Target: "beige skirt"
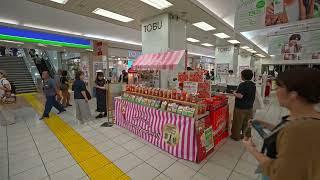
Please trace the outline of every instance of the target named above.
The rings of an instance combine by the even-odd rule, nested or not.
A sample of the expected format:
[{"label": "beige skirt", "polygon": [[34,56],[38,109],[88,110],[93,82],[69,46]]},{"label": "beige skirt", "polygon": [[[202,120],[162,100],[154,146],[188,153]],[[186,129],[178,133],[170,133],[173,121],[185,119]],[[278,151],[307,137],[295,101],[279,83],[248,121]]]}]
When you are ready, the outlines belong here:
[{"label": "beige skirt", "polygon": [[91,120],[91,114],[89,104],[84,100],[86,99],[75,99],[76,113],[76,118],[82,123],[83,123],[87,122]]}]

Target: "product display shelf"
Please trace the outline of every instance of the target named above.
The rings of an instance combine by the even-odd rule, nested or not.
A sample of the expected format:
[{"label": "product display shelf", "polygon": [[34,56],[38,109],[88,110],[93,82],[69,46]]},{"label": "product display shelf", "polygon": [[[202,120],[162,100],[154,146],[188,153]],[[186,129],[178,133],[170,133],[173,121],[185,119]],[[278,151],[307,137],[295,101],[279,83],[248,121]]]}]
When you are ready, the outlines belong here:
[{"label": "product display shelf", "polygon": [[205,105],[203,105],[198,103],[194,103],[190,102],[182,101],[174,99],[161,97],[157,96],[151,95],[140,93],[128,91],[123,91],[123,93],[131,94],[132,95],[141,96],[147,98],[157,99],[163,101],[167,101],[169,103],[176,103],[181,105],[194,107],[196,110],[195,109],[195,114],[194,116],[195,120],[201,119],[209,114],[209,112],[201,113],[203,114],[198,114],[198,108]]}]

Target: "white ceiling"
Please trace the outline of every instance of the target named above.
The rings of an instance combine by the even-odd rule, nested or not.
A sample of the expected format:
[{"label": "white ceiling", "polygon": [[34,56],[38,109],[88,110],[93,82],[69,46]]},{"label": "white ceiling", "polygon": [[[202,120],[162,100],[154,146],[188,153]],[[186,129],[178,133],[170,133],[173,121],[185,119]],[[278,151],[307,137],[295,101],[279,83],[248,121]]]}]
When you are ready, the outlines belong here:
[{"label": "white ceiling", "polygon": [[[215,14],[219,17],[226,23],[233,28],[234,28],[234,24],[236,11],[238,4],[241,0],[193,0],[200,3],[209,10]],[[249,32],[242,32],[241,34],[249,40],[251,41],[265,52],[267,52],[268,48],[268,40],[267,36],[270,31],[270,29],[268,30],[261,30]]]},{"label": "white ceiling", "polygon": [[[187,36],[201,40],[201,43],[207,42],[218,46],[222,46],[228,44],[225,40],[220,40],[211,34],[218,32],[225,32],[234,38],[240,40],[242,44],[249,45],[259,51],[259,48],[242,36],[234,32],[231,25],[234,18],[237,0],[169,0],[175,5],[167,9],[161,11],[145,4],[137,0],[123,0],[119,1],[109,0],[70,0],[66,5],[62,5],[46,0],[8,0],[1,3],[0,10],[0,22],[15,23],[19,26],[29,25],[47,27],[83,35],[94,35],[95,39],[104,39],[116,42],[128,43],[136,49],[141,47],[141,39],[140,24],[143,19],[165,12],[171,13],[179,16],[188,21],[187,32]],[[91,12],[95,7],[100,7],[117,12],[135,19],[135,21],[128,23],[123,23],[119,22],[92,14]],[[213,48],[206,48],[197,43],[188,44],[189,52],[210,56],[214,56],[214,52]],[[191,25],[193,23],[203,20],[216,27],[218,29],[212,32],[205,32]],[[224,19],[220,20],[217,16],[213,16],[213,13]],[[210,12],[202,10],[206,7]],[[203,7],[199,8],[199,3],[203,5]]]}]

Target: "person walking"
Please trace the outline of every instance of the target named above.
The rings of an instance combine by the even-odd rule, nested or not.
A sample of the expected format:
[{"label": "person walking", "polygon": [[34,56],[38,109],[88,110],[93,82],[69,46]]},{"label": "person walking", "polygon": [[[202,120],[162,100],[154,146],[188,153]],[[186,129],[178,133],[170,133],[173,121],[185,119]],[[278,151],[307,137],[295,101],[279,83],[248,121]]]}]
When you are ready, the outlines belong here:
[{"label": "person walking", "polygon": [[75,76],[75,80],[73,84],[72,89],[74,92],[74,98],[76,109],[76,118],[81,122],[79,123],[83,124],[89,121],[91,117],[91,114],[89,104],[88,104],[90,97],[87,96],[87,91],[85,83],[83,80],[84,80],[84,74],[82,71],[78,71]]},{"label": "person walking", "polygon": [[273,180],[320,180],[320,155],[319,157],[320,147],[319,141],[320,133],[320,112],[319,108],[320,98],[320,71],[315,69],[308,68],[302,69],[290,70],[280,73],[276,79],[277,87],[276,93],[280,106],[287,108],[290,115],[282,119],[281,123],[276,126],[271,125],[262,121],[259,121],[262,127],[267,127],[273,131],[264,140],[263,151],[259,152],[256,147],[251,138],[243,141],[243,143],[249,153],[251,153],[257,160],[262,170],[263,178]]},{"label": "person walking", "polygon": [[97,108],[97,112],[99,112],[99,115],[95,117],[98,119],[98,118],[102,118],[106,116],[107,116],[106,109],[107,109],[106,104],[106,89],[105,84],[106,86],[106,80],[104,78],[104,74],[102,72],[98,72],[97,75],[97,77],[95,81],[96,87],[96,94]]},{"label": "person walking", "polygon": [[44,71],[43,73],[42,71],[43,85],[43,90],[46,97],[45,109],[43,114],[40,120],[42,120],[49,117],[49,114],[52,108],[53,107],[54,107],[59,111],[58,114],[62,113],[62,112],[66,111],[62,105],[56,99],[56,97],[59,98],[59,91],[54,80],[49,76],[49,72],[48,71]]},{"label": "person walking", "polygon": [[241,72],[241,77],[244,82],[240,83],[236,92],[232,93],[234,94],[236,98],[235,102],[234,119],[232,122],[231,137],[233,140],[238,141],[246,136],[246,137],[251,136],[251,132],[248,130],[251,130],[247,128],[249,119],[253,119],[253,106],[255,99],[256,91],[256,87],[254,82],[252,82],[253,74],[252,70],[246,69]]},{"label": "person walking", "polygon": [[4,70],[0,70],[0,101],[1,99],[0,105],[0,115],[1,119],[0,122],[1,126],[3,126],[10,125],[15,123],[15,117],[14,112],[11,111],[13,110],[7,107],[10,104],[1,104],[4,100],[6,97],[6,93],[12,91],[10,83],[7,79],[6,80],[7,74]]},{"label": "person walking", "polygon": [[63,72],[62,70],[61,76],[62,74],[60,81],[60,88],[62,96],[62,103],[64,107],[73,106],[70,104],[70,100],[69,85],[69,81],[67,75],[68,74],[66,70],[64,70]]}]

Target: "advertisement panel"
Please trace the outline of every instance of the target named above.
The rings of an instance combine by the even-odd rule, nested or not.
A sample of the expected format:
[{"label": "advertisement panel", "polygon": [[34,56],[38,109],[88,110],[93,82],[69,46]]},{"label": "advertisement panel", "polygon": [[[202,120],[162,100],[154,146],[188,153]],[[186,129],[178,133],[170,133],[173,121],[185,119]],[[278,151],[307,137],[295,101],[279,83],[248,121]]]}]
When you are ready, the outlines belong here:
[{"label": "advertisement panel", "polygon": [[281,55],[284,61],[285,60],[301,60],[320,59],[320,30],[316,30],[318,31],[301,32],[282,35],[276,36],[270,36],[269,39],[269,54],[277,55]]},{"label": "advertisement panel", "polygon": [[270,26],[297,22],[309,19],[318,18],[320,17],[320,0],[240,0],[237,9],[235,23],[235,29],[238,31],[247,31],[261,29]]}]

